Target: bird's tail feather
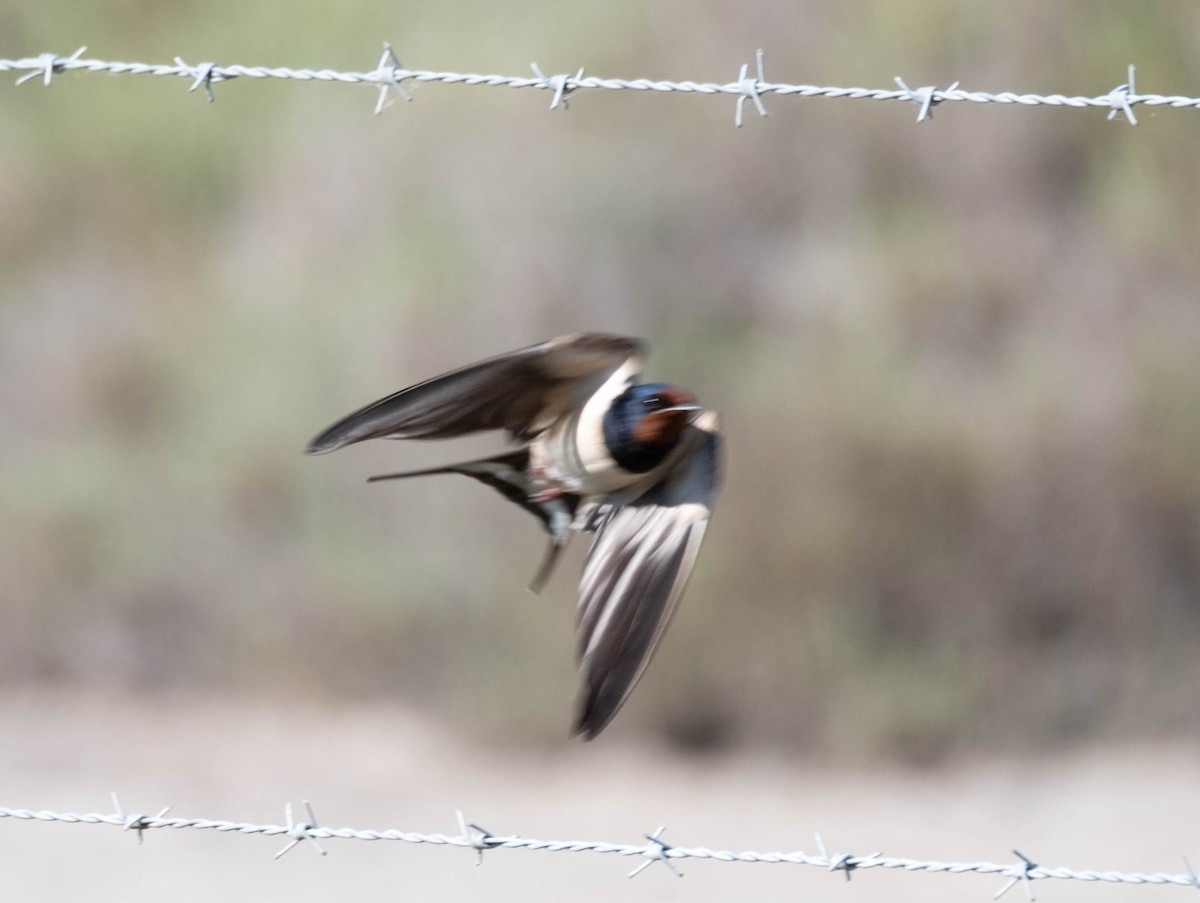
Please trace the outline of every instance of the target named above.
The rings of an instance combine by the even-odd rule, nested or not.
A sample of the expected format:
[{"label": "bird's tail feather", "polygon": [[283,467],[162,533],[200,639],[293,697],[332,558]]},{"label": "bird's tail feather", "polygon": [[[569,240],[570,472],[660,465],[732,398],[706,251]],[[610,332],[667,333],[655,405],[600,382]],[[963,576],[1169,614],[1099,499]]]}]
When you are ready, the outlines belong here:
[{"label": "bird's tail feather", "polygon": [[574,512],[578,498],[568,495],[557,501],[558,512],[555,502],[535,502],[530,500],[531,487],[526,474],[529,457],[527,448],[483,459],[426,469],[378,475],[369,478],[369,482],[452,473],[459,473],[477,480],[497,490],[508,499],[536,516],[551,535],[550,543],[530,585],[532,592],[539,593],[551,575],[568,538],[569,518]]}]

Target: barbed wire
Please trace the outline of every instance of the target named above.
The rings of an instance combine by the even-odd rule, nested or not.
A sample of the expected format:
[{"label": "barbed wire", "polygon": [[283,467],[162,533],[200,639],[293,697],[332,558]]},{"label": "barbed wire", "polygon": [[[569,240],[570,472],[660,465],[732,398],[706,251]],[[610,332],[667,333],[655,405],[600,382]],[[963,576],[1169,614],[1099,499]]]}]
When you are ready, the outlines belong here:
[{"label": "barbed wire", "polygon": [[936,106],[948,102],[1109,109],[1109,120],[1122,116],[1130,125],[1138,124],[1133,108],[1137,105],[1200,109],[1200,97],[1136,93],[1132,64],[1125,82],[1097,96],[970,91],[960,88],[957,81],[945,89],[934,86],[910,87],[900,76],[895,79],[897,88],[834,87],[770,82],[766,79],[763,50],[758,50],[753,74],[749,64],[742,65],[735,81],[707,82],[587,77],[582,67],[573,73],[544,75],[536,63],[532,64],[533,76],[488,75],[404,68],[388,43],[375,69],[364,72],[218,64],[209,61],[192,65],[175,56],[174,65],[84,59],[85,46],[65,57],[49,52],[21,59],[0,59],[0,71],[21,72],[17,85],[39,78],[48,87],[57,73],[77,72],[163,76],[189,79],[191,92],[202,87],[209,101],[214,101],[213,84],[239,78],[332,82],[368,85],[380,91],[374,112],[381,113],[392,95],[411,100],[403,84],[437,83],[485,87],[533,88],[552,92],[550,108],[568,107],[568,97],[587,90],[622,90],[709,95],[729,95],[735,97],[734,124],[741,127],[745,102],[750,101],[761,116],[769,115],[762,98],[767,95],[910,102],[918,105],[917,122],[930,119]]},{"label": "barbed wire", "polygon": [[664,825],[644,836],[645,843],[574,840],[544,840],[512,835],[497,835],[467,820],[462,811],[457,811],[458,834],[426,833],[389,829],[379,830],[321,827],[310,802],[304,801],[306,820],[296,819],[291,802],[284,805],[284,824],[258,824],[197,817],[168,817],[170,806],[160,809],[156,815],[125,811],[117,794],[112,793],[113,814],[82,814],[0,807],[0,819],[114,826],[137,834],[139,845],[147,829],[208,830],[240,836],[258,835],[289,838],[285,846],[274,855],[277,860],[298,845],[307,842],[319,855],[326,855],[321,840],[389,841],[459,847],[475,851],[477,864],[482,863],[484,852],[500,850],[520,850],[537,852],[610,854],[643,859],[627,876],[634,877],[658,861],[679,877],[683,874],[674,866],[676,860],[695,859],[734,863],[787,864],[818,867],[830,872],[842,872],[848,881],[854,872],[878,868],[908,873],[997,875],[1009,879],[992,897],[997,900],[1020,883],[1030,901],[1034,901],[1033,881],[1066,880],[1133,885],[1172,885],[1200,889],[1200,879],[1184,857],[1185,874],[1125,872],[1044,867],[1015,849],[1016,863],[930,861],[889,856],[876,852],[863,856],[828,851],[820,834],[815,835],[817,853],[734,851],[675,846],[663,839]]}]

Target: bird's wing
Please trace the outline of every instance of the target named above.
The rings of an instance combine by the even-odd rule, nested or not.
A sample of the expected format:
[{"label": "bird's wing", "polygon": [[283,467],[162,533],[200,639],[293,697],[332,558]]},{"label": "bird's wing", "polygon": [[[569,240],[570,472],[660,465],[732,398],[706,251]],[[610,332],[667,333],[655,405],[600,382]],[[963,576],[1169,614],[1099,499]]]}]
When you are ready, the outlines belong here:
[{"label": "bird's wing", "polygon": [[589,740],[596,736],[618,711],[641,676],[663,636],[695,560],[713,505],[720,475],[719,444],[715,415],[710,412],[690,427],[678,457],[664,479],[632,503],[613,507],[602,514],[581,581],[578,617],[578,651],[584,682],[575,730]]},{"label": "bird's wing", "polygon": [[309,454],[323,454],[354,442],[377,437],[431,439],[452,437],[483,430],[504,429],[521,439],[531,438],[565,410],[582,403],[600,384],[632,357],[640,357],[642,346],[636,339],[600,334],[582,334],[561,337],[459,369],[397,392],[343,418],[312,440],[306,450]]}]

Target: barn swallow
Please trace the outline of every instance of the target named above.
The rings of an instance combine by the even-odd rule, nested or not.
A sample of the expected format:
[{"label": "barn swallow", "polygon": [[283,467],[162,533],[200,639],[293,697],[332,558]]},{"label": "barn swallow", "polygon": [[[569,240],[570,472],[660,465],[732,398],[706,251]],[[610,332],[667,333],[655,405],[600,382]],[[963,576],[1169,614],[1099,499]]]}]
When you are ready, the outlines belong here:
[{"label": "barn swallow", "polygon": [[568,335],[461,368],[397,392],[348,415],[311,440],[306,452],[320,455],[368,438],[443,439],[486,430],[504,430],[517,448],[491,457],[424,470],[373,476],[371,481],[450,473],[463,474],[484,483],[538,518],[550,536],[548,551],[530,586],[536,592],[543,586],[573,532],[596,534],[581,577],[577,615],[577,653],[583,680],[574,732],[590,740],[599,734],[625,702],[662,639],[696,557],[713,506],[720,476],[718,418],[685,389],[659,383],[638,383],[644,347],[637,339],[601,334]]}]

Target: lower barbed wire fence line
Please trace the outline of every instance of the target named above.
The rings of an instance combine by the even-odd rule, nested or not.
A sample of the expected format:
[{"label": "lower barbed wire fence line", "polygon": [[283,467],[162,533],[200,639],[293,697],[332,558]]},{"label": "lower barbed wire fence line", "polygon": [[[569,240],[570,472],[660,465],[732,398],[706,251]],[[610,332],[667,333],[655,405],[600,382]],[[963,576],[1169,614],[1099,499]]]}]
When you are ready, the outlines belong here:
[{"label": "lower barbed wire fence line", "polygon": [[209,61],[191,65],[176,56],[172,65],[84,59],[85,46],[66,57],[48,52],[20,59],[0,59],[0,71],[21,72],[17,85],[40,79],[48,87],[56,74],[74,72],[161,76],[188,79],[191,92],[202,87],[211,102],[214,98],[213,85],[238,78],[333,82],[368,85],[380,91],[374,112],[381,112],[392,95],[411,101],[405,84],[441,83],[467,86],[540,89],[552,92],[550,108],[568,107],[568,97],[590,90],[612,90],[728,96],[735,97],[734,124],[741,127],[745,102],[750,101],[761,116],[769,115],[763,102],[764,95],[861,100],[912,102],[918,106],[917,122],[931,119],[934,107],[946,102],[1109,109],[1108,119],[1120,117],[1136,126],[1135,106],[1200,109],[1200,98],[1180,95],[1144,94],[1136,93],[1133,66],[1128,67],[1127,81],[1097,96],[969,91],[955,83],[943,89],[936,86],[909,87],[901,77],[895,78],[896,88],[837,87],[769,82],[766,78],[763,51],[757,51],[756,66],[742,65],[736,79],[728,82],[708,82],[607,78],[586,75],[582,67],[575,72],[545,75],[535,62],[532,76],[488,75],[404,68],[388,44],[376,68],[364,72],[218,64]]},{"label": "lower barbed wire fence line", "polygon": [[139,845],[147,829],[200,829],[240,836],[259,835],[288,838],[286,844],[274,854],[276,859],[305,842],[321,855],[327,854],[320,840],[391,841],[459,847],[475,851],[477,864],[482,864],[484,852],[503,850],[564,853],[611,854],[643,860],[627,875],[631,878],[658,862],[679,877],[676,861],[694,859],[733,863],[791,864],[818,867],[830,872],[841,872],[848,881],[854,872],[878,868],[909,873],[998,875],[1007,880],[991,897],[997,900],[1019,884],[1030,901],[1036,900],[1031,886],[1035,881],[1066,880],[1132,885],[1171,885],[1200,889],[1200,880],[1184,857],[1185,873],[1136,873],[1044,867],[1015,849],[1016,863],[930,861],[888,856],[878,852],[863,856],[828,851],[819,833],[815,838],[817,853],[732,851],[670,845],[664,838],[665,827],[659,827],[639,843],[574,840],[544,840],[512,835],[497,835],[467,820],[461,811],[457,812],[458,834],[325,827],[319,824],[310,802],[304,801],[305,819],[296,818],[291,802],[284,805],[285,824],[257,824],[205,818],[167,817],[171,807],[164,807],[154,815],[125,811],[116,793],[112,793],[112,814],[83,814],[0,807],[0,819],[114,826],[137,834]]}]

